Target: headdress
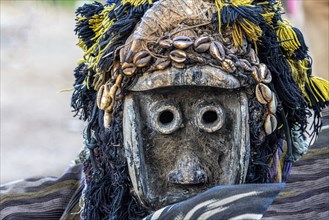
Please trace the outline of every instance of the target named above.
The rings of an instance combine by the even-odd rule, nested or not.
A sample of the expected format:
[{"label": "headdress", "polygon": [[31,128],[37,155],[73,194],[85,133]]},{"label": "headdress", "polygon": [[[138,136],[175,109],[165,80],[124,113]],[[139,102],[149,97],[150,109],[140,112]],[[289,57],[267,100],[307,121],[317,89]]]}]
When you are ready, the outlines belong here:
[{"label": "headdress", "polygon": [[[304,136],[308,118],[313,117],[311,129],[311,137],[315,137],[321,128],[320,113],[322,108],[329,104],[329,86],[327,81],[312,75],[312,61],[301,32],[281,17],[282,11],[280,0],[159,0],[107,0],[106,4],[97,3],[87,4],[77,9],[76,30],[79,40],[78,44],[85,52],[75,71],[74,91],[72,97],[72,108],[87,124],[84,134],[86,148],[81,155],[86,177],[86,187],[84,191],[84,215],[92,219],[99,217],[143,217],[146,213],[129,191],[130,184],[122,146],[122,109],[123,99],[130,90],[141,91],[160,87],[195,83],[187,70],[196,67],[202,72],[199,86],[210,86],[219,87],[222,80],[230,81],[233,87],[246,90],[249,100],[251,158],[246,182],[277,182],[285,179],[288,174],[292,163],[305,153],[309,145]],[[205,71],[204,66],[210,66],[215,71]],[[280,156],[284,159],[284,164],[278,161]],[[156,77],[161,78],[156,84]],[[221,73],[214,74],[216,70]]]}]

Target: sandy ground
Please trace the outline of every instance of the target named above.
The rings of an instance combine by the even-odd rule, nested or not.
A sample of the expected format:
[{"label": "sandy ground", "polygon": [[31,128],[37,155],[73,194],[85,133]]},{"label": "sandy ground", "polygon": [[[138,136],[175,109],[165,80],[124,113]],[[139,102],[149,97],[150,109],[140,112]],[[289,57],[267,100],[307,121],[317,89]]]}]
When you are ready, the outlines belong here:
[{"label": "sandy ground", "polygon": [[73,70],[76,66],[76,62],[83,54],[75,44],[76,38],[73,31],[74,27],[74,9],[62,8],[58,6],[50,6],[43,1],[1,1],[1,184],[10,181],[20,178],[42,175],[60,175],[78,153],[82,145],[82,122],[74,118],[70,108],[70,100],[71,92],[59,93],[61,89],[73,87]]},{"label": "sandy ground", "polygon": [[[74,119],[70,109],[70,93],[57,93],[64,88],[71,88],[73,81],[73,70],[77,61],[83,54],[75,44],[76,38],[73,31],[74,27],[74,9],[62,8],[58,6],[51,6],[40,0],[25,0],[17,1],[1,0],[1,143],[1,183],[32,176],[47,175],[57,176],[61,174],[78,153],[82,145],[82,124],[78,119]],[[308,20],[305,26],[301,23],[297,25],[309,34],[308,38],[312,54],[318,54],[315,64],[319,64],[316,69],[318,74],[328,79],[328,30],[329,24],[327,0],[319,0],[315,2],[325,2],[324,6],[320,5],[321,13],[317,9],[315,15],[307,15],[314,19],[315,24]]]}]

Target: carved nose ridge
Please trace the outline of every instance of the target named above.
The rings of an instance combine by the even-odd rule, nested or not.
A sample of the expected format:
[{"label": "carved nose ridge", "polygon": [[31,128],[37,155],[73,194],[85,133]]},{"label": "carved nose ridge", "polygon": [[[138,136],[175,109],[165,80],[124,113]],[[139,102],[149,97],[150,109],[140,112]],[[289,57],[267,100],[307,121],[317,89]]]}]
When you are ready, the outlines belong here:
[{"label": "carved nose ridge", "polygon": [[188,185],[196,185],[205,183],[207,178],[206,173],[201,169],[200,164],[198,158],[192,155],[184,155],[179,158],[176,165],[176,168],[168,173],[168,181],[173,184]]}]

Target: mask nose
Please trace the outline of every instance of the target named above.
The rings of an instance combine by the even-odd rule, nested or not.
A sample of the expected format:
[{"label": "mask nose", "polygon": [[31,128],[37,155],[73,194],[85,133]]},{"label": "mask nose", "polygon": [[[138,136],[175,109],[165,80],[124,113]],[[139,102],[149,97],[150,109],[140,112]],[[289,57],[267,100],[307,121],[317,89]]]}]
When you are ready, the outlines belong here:
[{"label": "mask nose", "polygon": [[206,174],[203,169],[201,169],[199,160],[195,155],[191,154],[182,154],[178,159],[175,169],[169,172],[167,176],[168,177],[168,181],[173,184],[188,185],[196,185],[205,183],[207,178]]}]

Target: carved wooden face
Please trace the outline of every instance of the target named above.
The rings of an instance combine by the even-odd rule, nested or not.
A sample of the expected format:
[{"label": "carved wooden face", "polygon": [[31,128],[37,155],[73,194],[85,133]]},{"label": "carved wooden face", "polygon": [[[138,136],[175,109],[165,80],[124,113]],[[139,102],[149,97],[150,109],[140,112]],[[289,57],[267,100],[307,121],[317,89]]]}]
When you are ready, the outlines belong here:
[{"label": "carved wooden face", "polygon": [[165,88],[141,92],[132,92],[125,98],[124,115],[124,143],[130,175],[134,191],[143,204],[153,209],[157,209],[169,204],[183,200],[216,185],[236,184],[243,183],[245,178],[249,157],[248,103],[245,94],[238,90],[229,90],[207,87],[182,86]]}]

